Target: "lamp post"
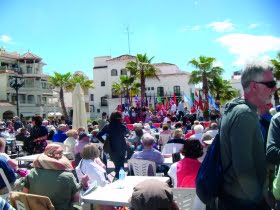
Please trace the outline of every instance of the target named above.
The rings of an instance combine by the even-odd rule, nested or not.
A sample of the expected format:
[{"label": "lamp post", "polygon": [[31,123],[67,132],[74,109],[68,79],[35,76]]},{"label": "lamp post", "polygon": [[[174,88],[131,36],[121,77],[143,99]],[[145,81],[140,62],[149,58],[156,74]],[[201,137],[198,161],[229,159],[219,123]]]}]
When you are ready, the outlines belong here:
[{"label": "lamp post", "polygon": [[[19,116],[19,109],[18,94],[18,90],[24,85],[24,81],[22,73],[19,71],[14,71],[19,74],[17,75],[10,76],[10,87],[14,89],[15,89],[16,93],[16,100],[17,112],[17,116]],[[21,76],[18,75],[22,74],[21,75]]]}]

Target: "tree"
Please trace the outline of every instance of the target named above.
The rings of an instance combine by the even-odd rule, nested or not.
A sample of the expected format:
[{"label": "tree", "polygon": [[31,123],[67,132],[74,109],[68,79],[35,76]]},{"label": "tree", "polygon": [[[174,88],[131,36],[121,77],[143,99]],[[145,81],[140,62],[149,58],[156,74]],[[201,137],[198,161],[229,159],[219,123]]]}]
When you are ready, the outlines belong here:
[{"label": "tree", "polygon": [[79,83],[81,87],[84,91],[86,93],[87,93],[89,88],[94,88],[93,81],[88,79],[83,75],[79,74],[81,75],[72,75],[70,79],[67,83],[65,87],[66,90],[69,91],[73,91],[77,83]]},{"label": "tree", "polygon": [[119,82],[114,82],[112,86],[112,92],[115,94],[120,95],[125,94],[127,99],[128,99],[130,104],[131,100],[131,96],[139,93],[139,91],[140,83],[135,82],[135,78],[131,76],[122,75],[119,79]]},{"label": "tree", "polygon": [[208,94],[209,88],[208,81],[211,81],[223,73],[223,69],[222,68],[217,66],[213,66],[216,59],[212,57],[209,57],[201,56],[197,59],[193,59],[188,63],[193,65],[196,69],[191,72],[191,76],[189,82],[189,84],[197,84],[202,82],[202,88],[205,100],[204,101],[204,116],[207,120],[209,115],[208,108],[209,110],[208,99]]},{"label": "tree", "polygon": [[223,104],[227,101],[228,101],[232,99],[238,95],[238,93],[237,89],[233,88],[228,80],[223,80],[220,76],[215,78],[211,81],[209,81],[209,87],[211,94],[211,95],[215,96],[215,100],[217,105],[219,106],[219,103],[217,102],[221,102]]},{"label": "tree", "polygon": [[64,117],[67,119],[68,119],[68,115],[66,109],[64,99],[64,90],[68,83],[71,77],[71,73],[69,72],[65,74],[61,74],[57,72],[54,72],[54,76],[49,76],[48,81],[48,82],[52,87],[53,88],[58,88],[59,90],[59,98],[63,112]]},{"label": "tree", "polygon": [[[276,59],[272,59],[271,62],[273,64],[274,68],[274,76],[278,82],[279,79],[280,81],[280,52],[278,52],[277,55]],[[279,97],[278,93],[279,89],[278,87],[274,94],[275,106],[279,105]]]},{"label": "tree", "polygon": [[127,63],[126,68],[130,73],[132,77],[138,78],[140,79],[141,93],[141,99],[144,99],[145,95],[145,82],[146,78],[157,78],[159,81],[158,72],[159,74],[159,69],[155,68],[155,66],[151,64],[151,62],[154,57],[153,57],[149,59],[146,54],[142,55],[143,54],[137,54],[136,59],[136,61],[131,61]]}]

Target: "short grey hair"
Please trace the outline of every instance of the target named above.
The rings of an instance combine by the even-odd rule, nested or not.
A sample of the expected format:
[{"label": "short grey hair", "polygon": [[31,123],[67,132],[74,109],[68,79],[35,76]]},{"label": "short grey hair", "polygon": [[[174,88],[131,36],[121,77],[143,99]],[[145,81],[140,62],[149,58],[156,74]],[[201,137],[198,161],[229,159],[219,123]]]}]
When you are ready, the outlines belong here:
[{"label": "short grey hair", "polygon": [[243,72],[242,71],[241,79],[241,83],[244,90],[246,90],[249,86],[252,81],[259,81],[263,73],[267,71],[273,71],[273,68],[270,66],[266,64],[267,65],[261,64],[250,64],[252,65],[247,65]]}]

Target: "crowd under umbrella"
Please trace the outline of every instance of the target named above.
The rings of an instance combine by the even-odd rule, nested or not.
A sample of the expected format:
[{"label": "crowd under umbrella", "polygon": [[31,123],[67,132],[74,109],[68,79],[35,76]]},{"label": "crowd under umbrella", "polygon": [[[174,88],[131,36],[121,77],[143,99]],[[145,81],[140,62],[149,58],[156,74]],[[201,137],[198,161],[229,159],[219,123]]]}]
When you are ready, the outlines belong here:
[{"label": "crowd under umbrella", "polygon": [[87,119],[86,110],[85,106],[84,93],[79,83],[77,83],[74,89],[73,93],[72,102],[73,112],[73,116],[72,125],[73,129],[77,129],[81,127],[85,128],[86,130],[87,126]]}]

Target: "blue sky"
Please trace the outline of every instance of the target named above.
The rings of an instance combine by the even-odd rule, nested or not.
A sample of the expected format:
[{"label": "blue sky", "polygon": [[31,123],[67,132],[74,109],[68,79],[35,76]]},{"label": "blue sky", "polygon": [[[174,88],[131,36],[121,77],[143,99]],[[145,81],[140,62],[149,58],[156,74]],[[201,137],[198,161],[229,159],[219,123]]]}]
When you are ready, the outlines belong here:
[{"label": "blue sky", "polygon": [[130,42],[131,54],[146,53],[150,57],[154,56],[153,62],[167,62],[177,64],[181,70],[192,71],[193,67],[188,65],[188,61],[201,55],[212,56],[217,59],[217,64],[225,69],[224,77],[228,79],[234,70],[240,70],[244,64],[258,58],[264,60],[275,57],[276,53],[280,51],[280,29],[279,24],[280,16],[279,12],[280,4],[279,0],[174,0],[170,1],[164,0],[144,0],[140,1],[126,0],[109,0],[105,1],[95,0],[82,0],[78,1],[64,0],[0,0],[0,46],[5,47],[7,51],[16,51],[20,53],[30,51],[40,56],[47,65],[43,70],[50,75],[54,71],[65,73],[79,70],[83,71],[92,79],[93,57],[98,56],[110,55],[114,57],[128,53],[128,48],[126,28],[129,27],[130,32]]}]

